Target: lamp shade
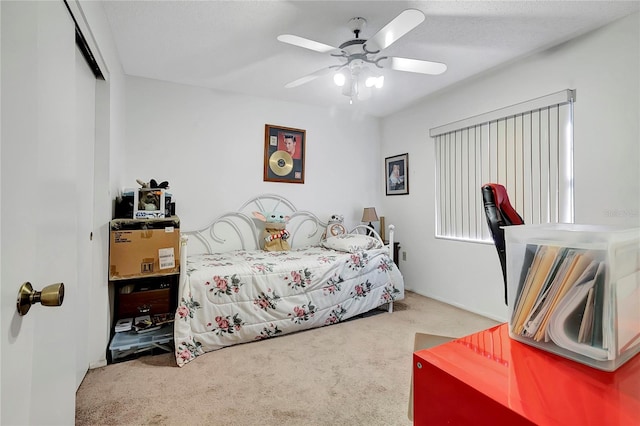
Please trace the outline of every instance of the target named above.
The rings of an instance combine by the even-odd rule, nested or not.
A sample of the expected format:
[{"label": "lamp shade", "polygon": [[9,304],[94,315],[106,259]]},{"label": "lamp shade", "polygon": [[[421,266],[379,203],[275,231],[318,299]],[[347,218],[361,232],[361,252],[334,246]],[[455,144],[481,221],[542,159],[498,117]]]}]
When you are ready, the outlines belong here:
[{"label": "lamp shade", "polygon": [[366,207],[368,208],[364,208],[362,219],[361,221],[364,222],[370,222],[377,221],[379,220],[374,207]]}]

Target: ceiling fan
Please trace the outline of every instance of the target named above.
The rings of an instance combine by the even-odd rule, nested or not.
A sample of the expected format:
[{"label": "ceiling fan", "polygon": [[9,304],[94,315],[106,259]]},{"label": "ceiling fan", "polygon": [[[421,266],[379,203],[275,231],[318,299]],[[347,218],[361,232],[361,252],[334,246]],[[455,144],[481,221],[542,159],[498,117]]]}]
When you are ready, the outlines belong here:
[{"label": "ceiling fan", "polygon": [[352,18],[349,22],[349,27],[354,34],[355,38],[347,41],[336,47],[291,34],[284,34],[277,37],[279,41],[321,53],[327,53],[341,61],[341,63],[320,69],[286,84],[285,88],[293,88],[309,82],[334,71],[334,80],[337,85],[343,87],[343,94],[350,97],[350,103],[355,99],[361,98],[364,92],[363,85],[367,88],[374,87],[382,87],[385,78],[376,71],[385,67],[394,70],[435,75],[445,72],[447,68],[444,63],[406,58],[384,56],[379,53],[400,38],[415,28],[425,20],[425,15],[421,11],[414,9],[407,9],[402,12],[369,39],[363,39],[359,37],[362,30],[366,24],[366,20],[361,17]]}]

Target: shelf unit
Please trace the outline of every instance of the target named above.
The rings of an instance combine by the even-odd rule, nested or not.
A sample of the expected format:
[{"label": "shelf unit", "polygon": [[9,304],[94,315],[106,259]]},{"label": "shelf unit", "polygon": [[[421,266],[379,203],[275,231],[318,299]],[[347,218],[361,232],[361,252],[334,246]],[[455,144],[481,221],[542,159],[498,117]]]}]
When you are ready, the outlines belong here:
[{"label": "shelf unit", "polygon": [[115,219],[110,222],[109,280],[112,297],[112,338],[109,345],[108,358],[111,362],[127,359],[132,355],[157,349],[172,350],[173,330],[172,324],[165,324],[160,329],[139,333],[132,331],[116,333],[114,329],[116,322],[121,319],[147,315],[175,313],[177,305],[177,296],[179,276],[180,223],[177,215],[169,218],[145,219]]}]

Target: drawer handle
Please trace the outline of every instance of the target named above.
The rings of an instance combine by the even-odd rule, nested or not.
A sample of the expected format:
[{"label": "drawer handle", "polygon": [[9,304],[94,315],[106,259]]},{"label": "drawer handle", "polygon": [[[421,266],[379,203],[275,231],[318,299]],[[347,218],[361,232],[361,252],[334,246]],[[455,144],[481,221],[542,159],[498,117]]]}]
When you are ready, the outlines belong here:
[{"label": "drawer handle", "polygon": [[151,309],[151,306],[146,304],[144,305],[138,306],[137,309],[140,312],[138,313],[144,314],[149,313]]}]

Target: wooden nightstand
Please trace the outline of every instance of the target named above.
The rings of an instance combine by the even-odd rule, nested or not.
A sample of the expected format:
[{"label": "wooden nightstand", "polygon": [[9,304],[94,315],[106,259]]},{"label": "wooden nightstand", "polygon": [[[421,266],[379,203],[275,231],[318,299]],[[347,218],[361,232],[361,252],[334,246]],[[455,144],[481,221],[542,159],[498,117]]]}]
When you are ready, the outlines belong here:
[{"label": "wooden nightstand", "polygon": [[[394,262],[398,268],[399,270],[399,260],[400,262],[399,255],[400,246],[399,242],[395,241],[394,240],[393,248],[393,252]],[[388,241],[385,241],[385,244],[388,245]]]}]

